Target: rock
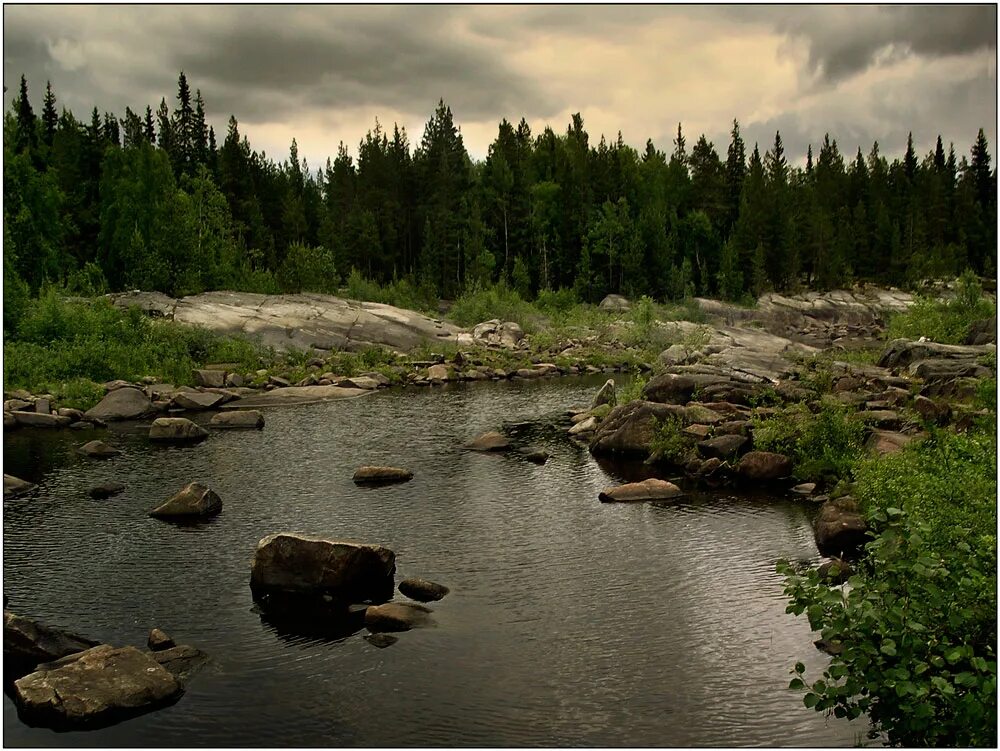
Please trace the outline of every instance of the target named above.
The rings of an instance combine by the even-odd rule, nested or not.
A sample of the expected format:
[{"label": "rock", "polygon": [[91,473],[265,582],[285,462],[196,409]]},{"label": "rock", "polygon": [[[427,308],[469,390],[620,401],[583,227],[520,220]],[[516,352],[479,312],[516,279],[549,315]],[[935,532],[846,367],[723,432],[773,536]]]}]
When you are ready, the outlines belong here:
[{"label": "rock", "polygon": [[965,342],[968,345],[982,345],[990,343],[996,344],[997,339],[997,319],[995,315],[993,317],[976,321],[971,324]]},{"label": "rock", "polygon": [[423,579],[410,577],[401,581],[398,587],[399,591],[404,595],[410,598],[421,602],[436,601],[441,599],[450,592],[449,588],[443,585],[428,581]]},{"label": "rock", "polygon": [[13,498],[28,493],[37,486],[34,484],[5,473],[4,476],[4,498]]},{"label": "rock", "polygon": [[518,324],[513,322],[502,322],[498,319],[493,319],[476,325],[472,330],[471,335],[473,340],[489,345],[500,346],[510,349],[516,348],[524,337],[524,332]]},{"label": "rock", "polygon": [[617,454],[647,457],[650,452],[650,445],[654,436],[656,422],[670,418],[683,419],[685,414],[685,408],[677,405],[661,404],[643,401],[634,401],[627,404],[615,407],[597,428],[590,446],[590,452],[595,455]]},{"label": "rock", "polygon": [[946,424],[950,416],[950,407],[946,404],[939,405],[932,400],[922,395],[919,395],[914,398],[913,405],[914,408],[925,422],[941,424]]},{"label": "rock", "polygon": [[79,410],[71,408],[60,408],[55,412],[60,416],[69,418],[73,421],[80,421],[83,419],[84,413]]},{"label": "rock", "polygon": [[405,482],[413,478],[413,472],[400,468],[385,466],[363,466],[358,468],[354,474],[353,479],[355,483],[360,485],[364,484],[377,485]]},{"label": "rock", "polygon": [[608,295],[599,303],[599,309],[612,312],[626,312],[630,310],[630,302],[623,296],[615,294]]},{"label": "rock", "polygon": [[685,407],[684,414],[684,418],[686,422],[710,425],[716,425],[726,420],[721,413],[698,403],[690,403]]},{"label": "rock", "polygon": [[427,371],[427,377],[432,380],[446,381],[451,380],[451,370],[447,365],[437,364],[429,367]]},{"label": "rock", "polygon": [[867,424],[873,425],[878,428],[892,430],[900,428],[902,424],[902,420],[897,412],[889,410],[858,411],[858,417]]},{"label": "rock", "polygon": [[791,459],[783,455],[771,452],[759,451],[751,451],[743,456],[736,468],[738,474],[742,477],[749,480],[760,481],[774,480],[786,477],[791,474],[793,467]]},{"label": "rock", "polygon": [[139,389],[128,387],[122,387],[108,393],[100,403],[85,413],[87,419],[96,418],[107,421],[133,420],[152,415],[156,411],[150,399]]},{"label": "rock", "polygon": [[652,402],[668,404],[685,404],[690,401],[696,389],[702,387],[726,381],[721,376],[698,374],[685,374],[665,373],[654,378],[647,383],[643,390],[644,398]]},{"label": "rock", "polygon": [[386,648],[398,642],[399,638],[387,633],[369,633],[364,636],[365,640],[374,646],[380,648]]},{"label": "rock", "polygon": [[54,628],[4,610],[4,628],[3,651],[5,661],[16,663],[19,668],[33,669],[38,664],[58,659],[96,646],[98,642],[60,629]]},{"label": "rock", "polygon": [[150,656],[173,676],[176,680],[182,684],[186,683],[208,660],[207,654],[200,650],[187,645],[179,645],[152,651]]},{"label": "rock", "polygon": [[867,526],[854,499],[848,496],[824,502],[814,523],[814,530],[817,547],[822,555],[827,556],[852,559],[858,555],[869,538],[867,532]]},{"label": "rock", "polygon": [[92,429],[96,426],[93,423],[84,421],[78,421],[70,424],[69,427],[72,430],[79,430]]},{"label": "rock", "polygon": [[501,434],[495,431],[491,431],[482,434],[471,441],[464,444],[464,448],[468,450],[479,451],[500,451],[507,450],[510,446],[509,441]]},{"label": "rock", "polygon": [[751,424],[749,420],[730,420],[722,423],[713,427],[715,436],[726,435],[736,435],[749,436]]},{"label": "rock", "polygon": [[717,437],[701,441],[696,444],[697,451],[704,458],[716,458],[723,460],[736,456],[749,442],[747,438],[737,435],[723,435]]},{"label": "rock", "polygon": [[208,437],[208,432],[202,428],[186,418],[171,417],[169,418],[156,418],[150,427],[149,438],[152,441],[168,443],[197,443]]},{"label": "rock", "polygon": [[959,378],[985,378],[993,375],[993,371],[973,360],[964,360],[937,358],[930,358],[917,361],[911,364],[907,370],[910,374],[930,383],[953,380]]},{"label": "rock", "polygon": [[843,645],[841,641],[836,639],[832,640],[820,639],[813,642],[816,648],[832,656],[840,655],[843,651]]},{"label": "rock", "polygon": [[812,482],[798,484],[792,488],[792,492],[802,495],[809,495],[815,492],[816,487],[816,483]]},{"label": "rock", "polygon": [[220,388],[227,385],[227,373],[223,370],[216,370],[204,369],[202,370],[194,370],[195,381],[199,386]]},{"label": "rock", "polygon": [[122,483],[113,481],[109,481],[98,485],[92,488],[89,492],[90,497],[94,499],[105,499],[116,495],[124,490],[126,486]]},{"label": "rock", "polygon": [[176,700],[183,691],[180,683],[148,654],[130,646],[118,648],[103,644],[40,666],[36,671],[14,682],[14,699],[22,716],[29,724],[63,728],[73,728],[104,725],[164,706]]},{"label": "rock", "polygon": [[712,427],[708,425],[692,424],[683,428],[681,432],[685,435],[700,441],[708,438],[712,431]]},{"label": "rock", "polygon": [[105,391],[109,393],[121,388],[134,387],[136,384],[120,379],[109,381],[103,384]]},{"label": "rock", "polygon": [[206,486],[197,482],[192,482],[148,514],[157,518],[181,518],[204,517],[219,513],[222,509],[222,501],[216,493]]},{"label": "rock", "polygon": [[177,408],[194,411],[211,409],[217,406],[224,401],[224,396],[218,393],[202,392],[184,392],[183,391],[174,395],[171,401],[171,406]]},{"label": "rock", "polygon": [[11,413],[18,425],[45,428],[58,428],[67,426],[72,422],[71,418],[57,415],[30,412],[15,411]]},{"label": "rock", "polygon": [[34,411],[39,414],[50,414],[51,409],[50,406],[50,399],[42,397],[35,400],[34,405]]},{"label": "rock", "polygon": [[591,407],[593,408],[605,405],[609,405],[613,408],[616,404],[616,394],[615,383],[613,379],[608,379],[598,392],[593,401]]},{"label": "rock", "polygon": [[235,402],[225,405],[222,409],[241,409],[280,405],[309,404],[346,398],[351,398],[368,395],[374,392],[368,390],[348,388],[331,385],[325,386],[315,385],[302,387],[292,386],[281,388],[275,388],[267,393],[261,393],[244,397]]},{"label": "rock", "polygon": [[157,651],[168,649],[176,646],[173,639],[159,628],[153,628],[149,633],[147,644],[150,650]]},{"label": "rock", "polygon": [[428,624],[430,620],[429,615],[432,611],[424,606],[413,603],[388,602],[384,604],[370,606],[365,612],[365,625],[371,632],[394,632],[405,631]]},{"label": "rock", "polygon": [[897,339],[890,342],[880,357],[878,365],[884,368],[894,368],[905,367],[921,360],[934,359],[938,360],[945,359],[973,362],[978,358],[990,354],[995,354],[996,346],[989,344],[976,346],[966,345],[953,345],[939,344],[931,341],[917,342],[904,339]]},{"label": "rock", "polygon": [[394,586],[395,554],[389,549],[381,546],[331,540],[292,533],[276,533],[260,540],[255,551],[251,571],[251,587],[256,598],[278,595],[309,597],[328,596],[344,605],[360,602],[382,602],[391,598]]},{"label": "rock", "polygon": [[520,455],[526,460],[539,465],[544,465],[550,457],[549,453],[542,449],[534,447],[527,447],[519,451]]},{"label": "rock", "polygon": [[8,411],[4,411],[4,429],[6,430],[15,428],[17,425],[16,419],[12,413]]},{"label": "rock", "polygon": [[841,584],[845,582],[853,575],[854,571],[850,564],[840,559],[834,559],[820,565],[818,569],[818,574],[821,580],[831,584]]},{"label": "rock", "polygon": [[568,431],[569,435],[578,435],[596,430],[598,423],[597,418],[590,416],[585,419],[572,426]]},{"label": "rock", "polygon": [[337,386],[345,388],[349,388],[370,391],[378,389],[380,385],[379,381],[373,378],[364,376],[356,376],[344,379],[338,382]]},{"label": "rock", "polygon": [[599,495],[599,499],[603,502],[634,502],[668,500],[683,495],[683,491],[671,482],[651,478],[641,482],[631,483],[603,490]]},{"label": "rock", "polygon": [[13,399],[9,399],[4,402],[4,410],[9,412],[18,411],[34,411],[34,400],[20,399],[15,398]]},{"label": "rock", "polygon": [[605,419],[610,413],[614,406],[614,405],[605,403],[594,407],[589,410],[589,415],[601,420]]},{"label": "rock", "polygon": [[241,374],[235,373],[227,373],[225,380],[225,386],[239,388],[245,386],[246,380]]},{"label": "rock", "polygon": [[913,440],[913,436],[903,434],[889,431],[875,430],[872,434],[868,441],[868,447],[871,452],[880,455],[896,453],[907,445]]},{"label": "rock", "polygon": [[218,413],[212,416],[209,425],[214,428],[223,429],[261,429],[265,426],[265,421],[262,413],[257,410],[231,410]]},{"label": "rock", "polygon": [[103,441],[99,440],[93,440],[77,448],[77,452],[87,457],[98,459],[107,459],[121,454],[121,451],[112,447]]}]

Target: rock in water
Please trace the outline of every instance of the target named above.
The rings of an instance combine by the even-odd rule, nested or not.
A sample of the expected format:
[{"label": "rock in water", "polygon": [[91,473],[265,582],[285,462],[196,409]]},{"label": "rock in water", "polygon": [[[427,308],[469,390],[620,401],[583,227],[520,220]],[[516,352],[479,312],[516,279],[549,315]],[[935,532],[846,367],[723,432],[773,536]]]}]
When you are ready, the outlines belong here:
[{"label": "rock in water", "polygon": [[640,482],[627,484],[612,488],[607,488],[599,494],[599,499],[603,502],[637,502],[673,499],[684,494],[676,485],[667,481],[651,478]]},{"label": "rock in water", "polygon": [[596,395],[591,406],[592,408],[607,404],[613,407],[616,405],[616,396],[615,383],[613,379],[608,379]]},{"label": "rock in water", "polygon": [[152,628],[148,636],[147,645],[151,651],[156,651],[165,650],[176,646],[173,639],[159,628]]},{"label": "rock in water", "polygon": [[814,523],[815,538],[818,550],[822,555],[850,559],[856,557],[870,538],[867,532],[867,526],[854,499],[850,495],[824,502]]},{"label": "rock in water", "polygon": [[149,440],[167,443],[195,443],[204,440],[208,435],[207,431],[186,418],[156,418],[150,427]]},{"label": "rock in water", "polygon": [[791,459],[783,455],[771,452],[759,451],[751,451],[744,455],[737,466],[737,471],[740,476],[746,479],[760,481],[774,480],[786,477],[791,474],[793,466]]},{"label": "rock in water", "polygon": [[122,453],[121,451],[112,447],[103,441],[99,440],[93,440],[79,447],[78,452],[82,455],[97,459],[107,459],[118,455]]},{"label": "rock in water", "polygon": [[389,549],[382,546],[332,540],[292,533],[276,533],[259,540],[253,559],[251,573],[251,588],[258,599],[274,595],[313,598],[326,596],[345,605],[361,602],[383,602],[391,598],[394,586],[395,554]]},{"label": "rock in water", "polygon": [[222,501],[216,493],[206,486],[198,482],[194,482],[189,484],[165,502],[150,512],[150,516],[161,518],[182,518],[203,517],[217,514],[222,508]]},{"label": "rock in water", "polygon": [[363,485],[378,485],[405,482],[413,478],[413,472],[400,468],[384,466],[362,466],[357,469],[353,476],[353,480],[356,484]]},{"label": "rock in water", "polygon": [[748,444],[748,439],[738,435],[722,435],[717,437],[705,440],[696,444],[697,452],[704,458],[716,458],[724,460],[728,459],[734,456]]},{"label": "rock in water", "polygon": [[372,633],[365,635],[364,639],[374,646],[380,648],[386,648],[398,642],[398,637],[385,633]]},{"label": "rock in water", "polygon": [[192,411],[211,409],[223,402],[224,398],[222,394],[210,392],[182,392],[175,394],[171,402],[173,406],[182,409]]},{"label": "rock in water", "polygon": [[100,403],[85,413],[85,417],[109,421],[138,419],[155,413],[155,408],[146,394],[138,389],[129,387],[122,387],[109,392]]},{"label": "rock in water", "polygon": [[540,448],[534,447],[528,447],[521,450],[520,452],[524,459],[533,463],[541,465],[544,465],[550,457],[549,453]]},{"label": "rock in water", "polygon": [[266,423],[261,412],[257,410],[232,410],[234,411],[221,412],[214,415],[209,423],[211,427],[223,429],[262,429]]},{"label": "rock in water", "polygon": [[436,601],[442,599],[450,591],[448,587],[440,584],[418,578],[411,577],[400,582],[398,589],[404,595],[420,602]]},{"label": "rock in water", "polygon": [[365,625],[371,632],[400,631],[406,631],[412,628],[426,625],[430,620],[429,615],[432,611],[424,606],[413,603],[403,603],[389,602],[384,604],[369,607],[365,612]]},{"label": "rock in water", "polygon": [[30,724],[60,728],[73,728],[102,726],[164,706],[178,699],[183,691],[181,684],[149,654],[130,646],[118,648],[107,645],[99,645],[56,661],[40,665],[38,670],[17,680],[14,685],[14,697],[22,717]]},{"label": "rock in water", "polygon": [[90,497],[96,499],[105,499],[116,495],[125,489],[125,485],[119,482],[111,481],[96,486],[89,491]]},{"label": "rock in water", "polygon": [[98,642],[19,616],[4,610],[4,627],[3,650],[5,661],[33,669],[38,663],[47,662],[88,649],[98,644]]},{"label": "rock in water", "polygon": [[495,431],[490,431],[479,436],[464,445],[465,449],[477,451],[503,451],[510,447],[509,441],[501,434]]},{"label": "rock in water", "polygon": [[151,652],[151,657],[162,666],[178,681],[184,685],[208,660],[207,654],[200,650],[187,645],[177,645]]},{"label": "rock in water", "polygon": [[35,484],[4,473],[4,498],[13,498],[24,494],[35,488]]}]

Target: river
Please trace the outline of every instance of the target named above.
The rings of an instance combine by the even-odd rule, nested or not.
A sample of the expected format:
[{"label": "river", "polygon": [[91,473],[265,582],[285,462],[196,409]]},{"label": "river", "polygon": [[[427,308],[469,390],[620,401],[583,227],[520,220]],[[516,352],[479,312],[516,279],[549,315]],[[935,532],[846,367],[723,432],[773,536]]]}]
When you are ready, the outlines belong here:
[{"label": "river", "polygon": [[[586,406],[604,379],[562,378],[383,391],[362,398],[266,411],[265,430],[218,432],[195,447],[153,447],[135,427],[114,426],[107,440],[126,452],[107,463],[78,457],[72,449],[92,437],[87,433],[21,430],[4,434],[4,471],[42,484],[32,496],[4,502],[3,588],[13,611],[114,644],[143,645],[151,626],[209,653],[212,659],[176,705],[101,730],[61,734],[24,725],[4,695],[4,745],[26,746],[851,746],[867,728],[803,708],[800,692],[787,690],[791,665],[801,659],[815,676],[828,658],[816,650],[806,621],[787,614],[775,560],[818,561],[810,525],[815,508],[807,502],[765,495],[695,493],[667,505],[601,504],[599,490],[642,471],[626,465],[601,465],[546,419],[572,406]],[[256,542],[268,533],[288,530],[388,545],[397,554],[397,580],[414,575],[448,585],[452,593],[432,606],[435,626],[400,634],[398,644],[378,650],[358,632],[334,640],[300,633],[262,618],[250,599],[249,565]],[[207,483],[225,503],[220,515],[204,523],[181,527],[146,516],[149,510],[193,479]],[[543,467],[509,455],[462,452],[461,442],[507,422],[519,440],[542,446],[553,455]],[[351,478],[356,466],[380,462],[410,468],[416,476],[406,484],[375,489],[355,487]],[[113,477],[127,483],[126,492],[101,502],[89,498],[89,487]]]}]

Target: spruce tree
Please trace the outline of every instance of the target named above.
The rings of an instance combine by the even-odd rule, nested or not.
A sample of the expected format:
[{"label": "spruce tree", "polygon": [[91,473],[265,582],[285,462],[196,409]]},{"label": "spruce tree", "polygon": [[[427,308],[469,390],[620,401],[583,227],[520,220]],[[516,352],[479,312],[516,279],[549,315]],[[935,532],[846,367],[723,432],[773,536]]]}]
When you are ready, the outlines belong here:
[{"label": "spruce tree", "polygon": [[51,83],[47,80],[42,117],[44,140],[47,146],[51,147],[53,142],[58,123],[58,114],[56,111],[56,99],[52,90]]},{"label": "spruce tree", "polygon": [[21,75],[19,94],[15,107],[16,125],[15,148],[16,153],[22,153],[26,152],[34,154],[37,148],[37,122],[28,97],[28,88],[25,76]]}]

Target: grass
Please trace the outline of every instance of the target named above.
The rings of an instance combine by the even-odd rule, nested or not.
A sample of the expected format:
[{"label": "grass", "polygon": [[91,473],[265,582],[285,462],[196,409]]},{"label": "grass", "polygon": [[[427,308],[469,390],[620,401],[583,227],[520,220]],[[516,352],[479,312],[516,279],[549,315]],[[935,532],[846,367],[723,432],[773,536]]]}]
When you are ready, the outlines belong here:
[{"label": "grass", "polygon": [[932,341],[945,344],[963,344],[972,323],[996,315],[996,306],[984,295],[977,277],[968,271],[958,279],[955,298],[948,300],[939,300],[927,297],[918,298],[906,312],[897,314],[890,318],[887,329],[887,338],[892,339],[902,338],[915,340],[924,337]]}]

